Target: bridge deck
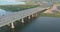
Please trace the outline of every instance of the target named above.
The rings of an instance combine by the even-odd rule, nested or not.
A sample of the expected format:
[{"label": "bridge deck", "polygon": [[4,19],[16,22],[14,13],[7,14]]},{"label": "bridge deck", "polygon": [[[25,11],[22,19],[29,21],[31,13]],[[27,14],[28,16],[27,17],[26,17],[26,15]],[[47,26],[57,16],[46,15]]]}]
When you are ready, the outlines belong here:
[{"label": "bridge deck", "polygon": [[0,18],[0,27],[4,26],[5,25],[13,22],[17,20],[21,19],[25,17],[33,14],[43,10],[47,8],[43,8],[37,7],[38,8],[34,8],[21,11],[13,13],[13,14],[2,16]]}]

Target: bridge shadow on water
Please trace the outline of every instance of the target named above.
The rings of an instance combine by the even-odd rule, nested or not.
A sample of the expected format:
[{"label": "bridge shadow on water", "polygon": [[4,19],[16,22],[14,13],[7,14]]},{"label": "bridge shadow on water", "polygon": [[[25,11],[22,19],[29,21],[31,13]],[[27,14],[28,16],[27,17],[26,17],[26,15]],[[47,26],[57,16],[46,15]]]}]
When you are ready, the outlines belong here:
[{"label": "bridge shadow on water", "polygon": [[39,17],[34,17],[33,19],[31,15],[30,17],[32,18],[30,19],[27,18],[29,17],[25,17],[24,20],[26,22],[22,23],[21,21],[23,20],[21,18],[19,22],[19,20],[16,20],[14,23],[15,28],[13,30],[11,27],[11,23],[10,26],[6,25],[2,27],[0,27],[0,32],[17,32],[21,30],[30,24],[32,24],[30,23]]}]

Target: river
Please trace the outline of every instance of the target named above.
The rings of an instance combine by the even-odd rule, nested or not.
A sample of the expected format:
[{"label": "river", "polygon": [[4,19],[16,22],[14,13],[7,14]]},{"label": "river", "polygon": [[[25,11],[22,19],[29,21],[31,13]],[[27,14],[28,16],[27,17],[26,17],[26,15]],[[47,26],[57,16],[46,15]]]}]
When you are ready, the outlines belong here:
[{"label": "river", "polygon": [[21,30],[21,32],[60,32],[60,18],[48,17],[40,17],[36,19],[32,22],[26,27]]},{"label": "river", "polygon": [[[39,17],[29,21],[28,19],[27,23],[24,24],[18,24],[19,22],[16,22],[16,25],[15,24],[16,28],[14,32],[60,32],[60,18],[55,18],[55,17]],[[4,28],[7,28],[6,27],[1,29],[0,29],[0,32],[7,32],[8,30]],[[8,31],[11,32],[11,30]],[[18,25],[17,25],[18,24]]]}]

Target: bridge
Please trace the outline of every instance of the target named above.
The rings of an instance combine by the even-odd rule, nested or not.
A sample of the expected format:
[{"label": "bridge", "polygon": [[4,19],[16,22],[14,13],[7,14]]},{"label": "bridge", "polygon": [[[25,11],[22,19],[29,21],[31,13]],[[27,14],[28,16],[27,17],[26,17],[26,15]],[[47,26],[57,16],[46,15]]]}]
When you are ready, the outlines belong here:
[{"label": "bridge", "polygon": [[47,8],[37,7],[36,8],[26,9],[28,10],[19,11],[9,15],[4,15],[0,17],[0,27],[5,26],[3,25],[8,25],[9,23],[9,26],[11,22],[11,28],[15,28],[14,25],[13,21],[14,23],[17,19],[18,20],[22,19],[22,21],[20,22],[24,23],[24,19],[23,18],[27,17],[28,15],[28,19],[30,19],[30,15],[32,15],[32,17],[38,16],[37,15],[37,13],[43,11],[44,9],[48,9]]}]

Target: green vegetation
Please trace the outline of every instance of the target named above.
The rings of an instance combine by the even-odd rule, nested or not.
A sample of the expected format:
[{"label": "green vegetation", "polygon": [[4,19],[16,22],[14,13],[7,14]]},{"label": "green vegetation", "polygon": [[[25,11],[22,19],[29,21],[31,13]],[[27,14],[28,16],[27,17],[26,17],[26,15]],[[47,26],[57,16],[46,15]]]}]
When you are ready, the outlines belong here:
[{"label": "green vegetation", "polygon": [[27,1],[26,4],[29,5],[35,5],[36,3],[31,1]]},{"label": "green vegetation", "polygon": [[41,16],[44,17],[60,17],[60,14],[58,13],[53,13],[55,14],[51,13],[53,14],[44,13],[40,13],[40,18]]},{"label": "green vegetation", "polygon": [[14,12],[23,10],[36,7],[39,5],[0,5],[0,9],[3,9],[7,11],[11,11]]}]

